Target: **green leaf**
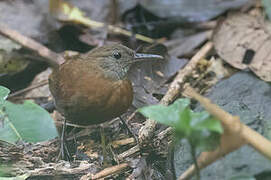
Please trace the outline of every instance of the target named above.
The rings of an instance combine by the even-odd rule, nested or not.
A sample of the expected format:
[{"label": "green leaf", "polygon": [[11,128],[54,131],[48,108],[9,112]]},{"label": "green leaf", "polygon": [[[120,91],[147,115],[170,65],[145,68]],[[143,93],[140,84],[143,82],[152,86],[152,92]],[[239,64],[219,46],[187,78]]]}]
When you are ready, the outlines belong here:
[{"label": "green leaf", "polygon": [[219,121],[210,116],[209,112],[204,111],[202,112],[193,112],[191,116],[192,116],[191,125],[192,133],[190,137],[190,142],[195,146],[202,151],[208,151],[212,150],[219,145],[220,136],[219,134],[223,133],[223,129]]},{"label": "green leaf", "polygon": [[207,130],[219,133],[223,133],[223,129],[219,121],[210,116],[210,114],[208,112],[204,111],[202,112],[193,112],[192,115],[191,126],[192,126],[194,130]]},{"label": "green leaf", "polygon": [[2,105],[8,96],[8,95],[10,92],[11,91],[7,88],[3,86],[0,86],[0,107]]},{"label": "green leaf", "polygon": [[209,151],[213,150],[219,145],[220,141],[220,134],[216,132],[212,132],[207,130],[202,130],[196,131],[198,130],[193,130],[190,137],[188,138],[190,143],[194,146],[201,151]]},{"label": "green leaf", "polygon": [[160,105],[153,105],[145,107],[139,109],[137,110],[145,116],[146,117],[155,120],[160,123],[173,127],[176,127],[179,123],[180,119],[180,115],[183,110],[188,106],[190,102],[189,99],[177,99],[173,104],[168,106]]},{"label": "green leaf", "polygon": [[214,118],[210,116],[208,112],[205,111],[201,112],[193,112],[189,107],[190,102],[189,99],[178,99],[171,105],[167,106],[159,105],[155,105],[142,108],[137,111],[141,112],[145,116],[149,118],[157,121],[160,123],[173,127],[175,135],[178,139],[185,138],[195,147],[202,150],[211,150],[215,148],[219,143],[220,135],[223,131],[222,127],[219,121],[215,120]]},{"label": "green leaf", "polygon": [[191,121],[191,110],[186,107],[181,111],[180,111],[179,115],[179,119],[176,125],[175,126],[176,132],[182,136],[186,137],[189,136],[190,136],[191,132],[190,119]]},{"label": "green leaf", "polygon": [[176,115],[172,114],[172,110],[167,107],[163,105],[153,105],[149,106],[138,109],[138,111],[146,117],[157,121],[160,123],[170,126],[174,126],[174,122],[176,118]]},{"label": "green leaf", "polygon": [[25,101],[24,104],[14,104],[10,102],[6,101],[4,104],[6,111],[6,116],[3,123],[3,128],[0,127],[0,139],[7,142],[14,143],[19,140],[24,140],[30,142],[38,142],[47,140],[55,138],[58,134],[54,123],[49,113],[42,108],[31,101]]}]

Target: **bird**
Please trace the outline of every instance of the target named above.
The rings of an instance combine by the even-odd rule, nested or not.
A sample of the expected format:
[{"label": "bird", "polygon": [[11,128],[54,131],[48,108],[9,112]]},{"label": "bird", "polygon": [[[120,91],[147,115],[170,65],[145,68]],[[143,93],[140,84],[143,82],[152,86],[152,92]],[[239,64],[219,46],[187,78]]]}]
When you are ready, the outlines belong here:
[{"label": "bird", "polygon": [[[54,99],[56,108],[64,117],[66,121],[73,124],[87,126],[89,125],[100,124],[117,117],[126,112],[131,105],[133,100],[133,89],[131,81],[128,78],[128,72],[132,65],[137,62],[149,59],[163,59],[161,55],[135,53],[135,51],[123,45],[116,43],[97,47],[86,53],[77,55],[67,60],[58,67],[54,69],[49,77],[49,88]],[[64,136],[64,127],[61,135]]]}]

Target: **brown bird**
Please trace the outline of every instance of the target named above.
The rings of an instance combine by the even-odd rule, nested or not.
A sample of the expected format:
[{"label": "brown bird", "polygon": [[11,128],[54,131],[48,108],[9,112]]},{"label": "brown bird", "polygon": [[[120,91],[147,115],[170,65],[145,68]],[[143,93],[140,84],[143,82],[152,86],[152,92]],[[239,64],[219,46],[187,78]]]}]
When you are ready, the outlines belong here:
[{"label": "brown bird", "polygon": [[49,88],[54,98],[56,107],[59,112],[63,114],[67,122],[79,125],[89,125],[102,123],[117,117],[126,112],[129,107],[132,103],[133,97],[133,89],[130,81],[127,77],[127,74],[130,68],[133,63],[147,59],[163,59],[163,57],[158,55],[144,54],[140,54],[120,44],[113,44],[96,48],[85,54],[79,55],[61,64],[59,68],[53,70],[53,72],[49,78]]}]

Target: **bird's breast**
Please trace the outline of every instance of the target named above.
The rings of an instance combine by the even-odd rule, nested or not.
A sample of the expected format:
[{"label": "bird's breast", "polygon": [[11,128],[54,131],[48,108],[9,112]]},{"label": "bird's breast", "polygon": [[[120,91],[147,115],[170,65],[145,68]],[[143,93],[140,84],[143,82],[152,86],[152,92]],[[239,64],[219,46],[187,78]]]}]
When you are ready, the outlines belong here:
[{"label": "bird's breast", "polygon": [[97,69],[91,69],[83,67],[75,70],[69,66],[64,66],[52,74],[49,83],[51,91],[55,99],[56,106],[66,117],[68,121],[75,124],[84,125],[98,124],[111,119],[117,117],[126,112],[129,107],[132,103],[133,97],[133,91],[131,83],[128,79],[120,80],[114,80],[107,77],[100,71]]}]

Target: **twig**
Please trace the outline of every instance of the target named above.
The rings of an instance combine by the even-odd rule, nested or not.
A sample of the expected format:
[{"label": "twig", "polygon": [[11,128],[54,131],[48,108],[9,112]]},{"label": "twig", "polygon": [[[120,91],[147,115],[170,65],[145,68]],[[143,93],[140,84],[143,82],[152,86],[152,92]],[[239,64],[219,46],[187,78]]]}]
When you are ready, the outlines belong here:
[{"label": "twig", "polygon": [[134,111],[127,119],[126,121],[128,122],[134,118],[137,112],[138,111]]},{"label": "twig", "polygon": [[133,138],[125,138],[127,139],[117,140],[112,142],[112,145],[114,148],[118,148],[117,147],[129,144],[135,143],[135,139]]},{"label": "twig", "polygon": [[239,117],[235,116],[233,116],[220,108],[220,107],[214,104],[212,104],[210,100],[202,96],[197,93],[191,88],[187,88],[187,94],[192,95],[192,97],[199,101],[204,108],[211,114],[222,122],[224,127],[230,127],[231,131],[236,132],[238,132],[243,139],[252,146],[258,151],[269,159],[271,159],[271,142],[267,139],[254,130],[249,127],[241,122],[240,121]]},{"label": "twig", "polygon": [[217,23],[217,21],[215,20],[211,21],[209,21],[200,23],[196,25],[196,28],[199,29],[214,29],[216,27]]},{"label": "twig", "polygon": [[45,85],[48,84],[48,80],[44,80],[36,84],[34,84],[26,88],[15,92],[9,95],[8,98],[9,98],[20,95],[21,94],[31,90]]},{"label": "twig", "polygon": [[[187,87],[183,93],[195,99],[200,102],[203,107],[212,115],[217,119],[220,120],[223,126],[224,132],[221,137],[219,147],[215,150],[211,152],[204,152],[198,157],[197,161],[200,169],[204,168],[213,162],[227,154],[239,148],[245,144],[248,144],[258,151],[266,157],[271,159],[271,142],[261,135],[252,129],[241,122],[240,121],[239,117],[231,115],[223,110],[218,106],[214,104],[212,104],[210,100],[202,96],[197,93],[191,88]],[[193,165],[183,173],[179,178],[179,180],[189,179],[195,172],[195,166]]]},{"label": "twig", "polygon": [[109,146],[109,149],[112,155],[113,160],[118,164],[120,164],[119,160],[116,153],[114,151],[112,147],[113,146]]},{"label": "twig", "polygon": [[161,143],[163,140],[164,139],[171,135],[172,135],[172,129],[173,128],[169,127],[168,128],[160,132],[159,134],[155,135],[155,136],[152,143],[156,149],[160,149]]},{"label": "twig", "polygon": [[37,54],[44,58],[45,58],[49,64],[50,65],[53,67],[58,67],[58,65],[65,61],[64,60],[62,56],[52,51],[46,47],[34,40],[23,35],[16,31],[12,29],[11,29],[4,24],[2,23],[0,23],[0,34],[1,34],[11,39],[25,47],[33,51],[39,53]]},{"label": "twig", "polygon": [[[158,147],[160,144],[161,140],[169,136],[172,132],[172,128],[170,127],[168,128],[156,135],[154,139],[153,140],[154,147]],[[136,153],[140,151],[139,145],[135,145],[135,146],[120,154],[116,157],[120,160],[124,160],[123,159]],[[132,143],[136,143],[135,142],[134,138],[130,138],[122,140],[118,141],[115,141],[112,143],[114,148],[116,148],[116,144],[120,145],[124,145]]]},{"label": "twig", "polygon": [[[108,27],[107,28],[108,30],[113,33],[117,34],[121,34],[126,36],[131,37],[133,36],[133,33],[129,31],[122,29],[122,28],[111,25],[107,25],[107,27],[104,23],[95,21],[90,19],[86,18],[77,19],[77,17],[73,17],[72,21],[73,20],[75,21],[79,21],[83,24],[89,27],[98,28]],[[152,39],[143,35],[139,34],[134,34],[135,38],[149,43],[153,43],[156,42]]]},{"label": "twig", "polygon": [[[46,96],[35,96],[23,97],[19,96],[17,97],[12,97],[11,99],[15,101],[29,100],[33,100],[38,99],[47,98],[47,99],[50,97]],[[9,100],[9,97],[8,98]]]},{"label": "twig", "polygon": [[124,163],[122,164],[121,164],[107,168],[99,172],[94,175],[91,176],[91,178],[92,180],[102,178],[116,173],[123,170],[129,166],[128,163]]},{"label": "twig", "polygon": [[122,160],[127,157],[139,151],[140,151],[139,145],[137,145],[124,152],[118,155],[118,159]]},{"label": "twig", "polygon": [[194,55],[185,67],[178,72],[178,74],[174,80],[171,84],[168,91],[161,101],[161,104],[167,105],[173,101],[180,93],[180,91],[182,88],[183,83],[186,76],[189,75],[196,66],[199,60],[203,59],[212,49],[213,47],[213,43],[209,41]]},{"label": "twig", "polygon": [[172,133],[172,129],[173,128],[169,127],[168,128],[162,131],[157,135],[157,139],[161,140],[162,139],[163,139],[169,135],[173,134]]},{"label": "twig", "polygon": [[[100,124],[96,125],[87,125],[89,126],[80,125],[69,123],[67,121],[66,126],[76,127],[75,128],[90,129],[95,129],[101,126]],[[55,121],[55,124],[62,125],[64,124],[63,121]]]},{"label": "twig", "polygon": [[[160,102],[160,104],[167,105],[170,103],[179,95],[182,88],[183,82],[184,84],[184,79],[187,75],[191,73],[192,71],[196,66],[198,61],[205,57],[210,51],[213,47],[213,43],[209,41],[195,54],[189,62],[183,69],[179,70],[178,74],[175,78],[173,82],[171,84],[167,92]],[[144,144],[145,143],[152,137],[157,123],[154,120],[148,119],[145,124],[139,131],[139,140],[140,144]]]},{"label": "twig", "polygon": [[195,145],[194,145],[190,142],[189,142],[191,149],[191,154],[195,168],[196,174],[196,179],[199,180],[200,180],[200,168],[199,168],[196,156],[196,149]]},{"label": "twig", "polygon": [[[105,28],[112,33],[125,35],[126,36],[130,37],[134,36],[137,39],[144,41],[145,42],[152,43],[156,42],[153,39],[140,34],[134,34],[131,32],[116,26],[111,25],[107,25],[104,23],[92,20],[85,16],[83,12],[78,8],[66,2],[61,1],[57,2],[50,1],[50,12],[57,15],[58,20],[65,22],[72,22],[79,23],[91,28]],[[60,12],[62,12],[63,16],[59,16]]]}]

